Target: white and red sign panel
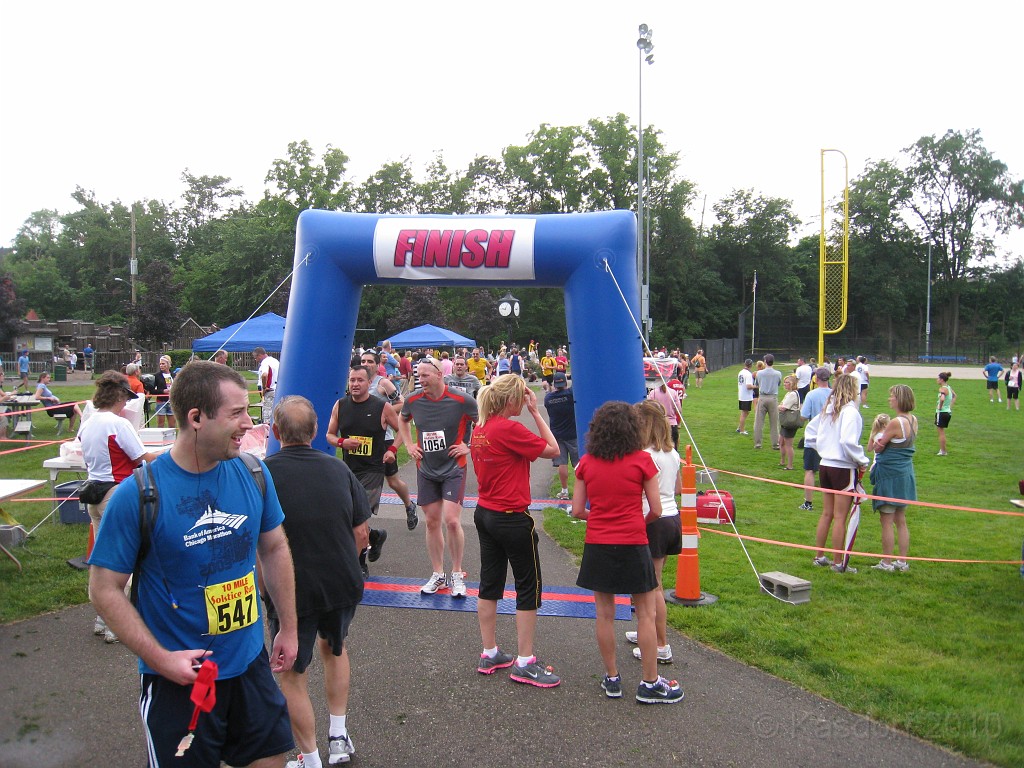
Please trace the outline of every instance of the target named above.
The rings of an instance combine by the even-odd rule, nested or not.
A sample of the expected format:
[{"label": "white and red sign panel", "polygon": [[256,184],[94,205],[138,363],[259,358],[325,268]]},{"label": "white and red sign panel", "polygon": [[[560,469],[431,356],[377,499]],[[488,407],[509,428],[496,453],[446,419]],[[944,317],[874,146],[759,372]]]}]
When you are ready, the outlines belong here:
[{"label": "white and red sign panel", "polygon": [[508,280],[532,280],[535,276],[535,220],[515,218],[381,218],[375,227],[373,253],[376,273],[379,278],[397,278],[417,280],[477,280],[490,282]]}]

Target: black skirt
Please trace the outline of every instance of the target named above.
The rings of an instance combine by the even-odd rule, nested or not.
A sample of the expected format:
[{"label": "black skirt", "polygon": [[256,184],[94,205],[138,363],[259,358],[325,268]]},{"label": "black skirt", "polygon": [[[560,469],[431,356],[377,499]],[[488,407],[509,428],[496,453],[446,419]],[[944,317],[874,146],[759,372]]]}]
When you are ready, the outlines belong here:
[{"label": "black skirt", "polygon": [[586,543],[584,549],[583,560],[577,580],[577,586],[597,592],[616,594],[642,594],[657,588],[657,581],[650,552],[648,545],[628,545],[594,544]]}]

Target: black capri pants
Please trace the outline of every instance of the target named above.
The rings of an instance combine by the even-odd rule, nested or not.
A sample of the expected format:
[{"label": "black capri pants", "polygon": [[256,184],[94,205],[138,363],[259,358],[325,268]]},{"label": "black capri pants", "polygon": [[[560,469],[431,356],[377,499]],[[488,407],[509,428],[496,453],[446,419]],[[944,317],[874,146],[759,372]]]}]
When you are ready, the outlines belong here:
[{"label": "black capri pants", "polygon": [[529,611],[538,609],[541,605],[542,579],[538,548],[538,537],[533,519],[528,511],[496,511],[478,505],[474,515],[474,522],[479,536],[481,562],[479,598],[487,600],[499,600],[503,598],[508,565],[511,564],[515,583],[517,610]]}]

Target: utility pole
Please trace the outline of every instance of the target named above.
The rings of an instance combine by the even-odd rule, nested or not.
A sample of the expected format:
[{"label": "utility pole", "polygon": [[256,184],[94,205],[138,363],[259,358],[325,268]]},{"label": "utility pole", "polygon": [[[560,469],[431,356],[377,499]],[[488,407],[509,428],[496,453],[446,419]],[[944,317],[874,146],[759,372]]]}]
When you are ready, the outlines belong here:
[{"label": "utility pole", "polygon": [[136,225],[135,208],[133,203],[131,210],[130,223],[131,221],[131,244],[130,267],[131,302],[133,309],[136,304],[137,295],[136,290],[136,277],[138,270],[138,263],[136,255]]}]

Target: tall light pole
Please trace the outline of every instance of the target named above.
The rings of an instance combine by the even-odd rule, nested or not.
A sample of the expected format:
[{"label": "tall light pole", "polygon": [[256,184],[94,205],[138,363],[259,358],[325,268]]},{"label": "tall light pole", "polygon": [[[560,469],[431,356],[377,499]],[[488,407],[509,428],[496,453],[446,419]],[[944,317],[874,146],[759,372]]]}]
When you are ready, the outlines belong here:
[{"label": "tall light pole", "polygon": [[929,240],[927,252],[928,264],[927,294],[926,307],[926,324],[925,328],[926,340],[926,360],[931,363],[931,346],[930,342],[931,334],[931,324],[930,320],[931,302],[931,286],[932,282],[931,278],[932,270],[932,246]]},{"label": "tall light pole", "polygon": [[136,277],[138,270],[138,263],[136,255],[136,229],[135,208],[133,203],[131,210],[131,244],[130,267],[131,303],[134,308],[137,296],[136,289]]},{"label": "tall light pole", "polygon": [[645,241],[644,228],[644,153],[642,107],[642,86],[644,61],[649,65],[653,64],[653,44],[651,40],[653,32],[646,24],[640,24],[638,29],[639,35],[637,40],[639,71],[638,95],[638,186],[637,231],[637,265],[638,283],[640,287],[641,311],[645,336],[649,333],[649,271],[644,280],[644,245]]}]

